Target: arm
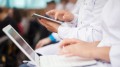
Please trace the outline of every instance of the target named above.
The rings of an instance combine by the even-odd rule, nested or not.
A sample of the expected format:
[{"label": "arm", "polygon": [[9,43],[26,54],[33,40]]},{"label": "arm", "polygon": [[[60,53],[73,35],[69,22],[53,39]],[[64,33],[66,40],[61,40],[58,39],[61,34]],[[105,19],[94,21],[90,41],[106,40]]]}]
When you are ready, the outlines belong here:
[{"label": "arm", "polygon": [[39,41],[36,45],[35,49],[38,49],[46,45],[51,43],[51,41],[49,37],[47,37]]},{"label": "arm", "polygon": [[[77,43],[77,44],[72,44],[64,47],[64,48],[62,48],[62,50],[60,51],[60,54],[62,54],[62,55],[66,55],[66,56],[79,56],[84,58],[90,58],[90,59],[98,59],[98,60],[102,60],[102,61],[110,62],[109,52],[110,53],[110,47],[94,47],[94,46],[89,45],[90,43],[87,43],[88,45],[85,44]],[[89,46],[88,45],[89,45]]]},{"label": "arm", "polygon": [[[61,43],[60,48],[61,46],[60,54],[74,56],[78,56],[86,58],[97,59],[108,62],[110,62],[109,54],[110,52],[110,48],[112,47],[106,47],[108,46],[104,47],[106,46],[102,47],[97,47],[96,44],[97,46],[99,42],[87,42],[74,39],[65,39],[67,40],[63,40]],[[65,46],[64,47],[64,48],[61,47]]]},{"label": "arm", "polygon": [[65,22],[71,25],[77,26],[75,25],[77,25],[76,21],[77,23],[78,17],[79,8],[77,8],[72,12],[64,10],[52,10],[47,12],[46,14],[54,18]]},{"label": "arm", "polygon": [[58,28],[58,32],[57,32],[60,37],[60,38],[64,39],[68,38],[72,38],[79,39],[79,36],[77,36],[82,34],[78,34],[82,32],[79,31],[79,28],[73,28],[75,27],[71,28],[72,27],[59,26]]},{"label": "arm", "polygon": [[97,47],[93,50],[91,50],[91,55],[92,53],[91,57],[95,58],[93,59],[98,59],[103,60],[107,62],[110,62],[110,58],[109,55],[110,51],[110,47]]}]

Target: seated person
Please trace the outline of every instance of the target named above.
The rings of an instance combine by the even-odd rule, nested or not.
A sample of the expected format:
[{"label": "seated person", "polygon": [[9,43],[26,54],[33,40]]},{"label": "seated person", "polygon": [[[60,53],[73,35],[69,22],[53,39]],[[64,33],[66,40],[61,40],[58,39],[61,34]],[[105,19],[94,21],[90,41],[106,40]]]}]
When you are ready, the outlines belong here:
[{"label": "seated person", "polygon": [[[51,43],[56,43],[60,41],[61,40],[58,35],[57,33],[53,33],[47,37],[42,39],[43,40],[40,40],[36,46],[36,50],[38,48],[40,48]],[[75,10],[73,8],[74,8],[75,8],[77,0],[61,0],[59,4],[57,4],[56,9],[57,10],[67,10],[73,12]],[[71,7],[72,7],[73,7],[72,9]]]},{"label": "seated person", "polygon": [[[120,30],[118,23],[119,25],[120,19],[119,20],[120,14],[119,15],[120,7],[119,9],[120,4],[120,1],[118,0],[109,0],[109,1],[103,10],[102,17],[103,20],[105,22],[103,23],[102,24],[103,31],[102,29],[103,34],[103,38],[101,42],[99,44],[99,40],[97,43],[97,41],[93,42],[87,42],[78,40],[70,39],[65,40],[62,42],[60,47],[66,46],[63,48],[65,49],[61,49],[60,54],[62,54],[70,56],[78,56],[88,58],[97,59],[98,61],[99,62],[95,65],[87,66],[88,67],[120,67],[119,61],[120,59],[120,51],[118,51],[120,47],[120,41],[119,43],[120,39],[120,34],[119,36],[120,31],[119,28]],[[112,11],[109,10],[114,10]],[[91,46],[92,45],[94,46]]]},{"label": "seated person", "polygon": [[[79,39],[85,41],[91,42],[94,41],[98,41],[102,39],[102,34],[100,26],[100,24],[98,23],[102,22],[100,18],[100,15],[105,4],[106,4],[107,0],[97,0],[94,2],[91,0],[90,1],[92,2],[88,2],[88,0],[84,1],[82,1],[78,0],[75,11],[72,13],[68,11],[60,10],[52,10],[46,13],[48,14],[48,15],[60,20],[64,21],[66,22],[61,25],[56,23],[55,23],[47,21],[42,19],[43,20],[39,20],[39,22],[49,30],[53,32],[57,33],[58,37],[61,39],[70,38],[74,38]],[[45,55],[52,55],[57,54],[58,50],[59,43],[52,45],[41,48],[36,50],[37,52],[42,54]],[[94,5],[95,2],[98,5]],[[84,4],[86,3],[89,5]],[[90,8],[93,7],[95,8]],[[80,4],[82,5],[79,5]],[[89,7],[90,6],[92,7]],[[39,43],[38,44],[39,46]]]},{"label": "seated person", "polygon": [[120,18],[119,20],[120,15],[119,10],[120,12],[120,0],[109,0],[109,1],[103,10],[102,17],[102,18],[104,22],[105,23],[101,23],[102,25],[103,31],[102,29],[103,34],[103,38],[101,42],[96,42],[98,41],[92,42],[88,42],[82,41],[75,39],[69,39],[63,40],[63,43],[62,41],[60,48],[64,47],[64,48],[60,50],[60,54],[64,55],[73,56],[78,56],[86,58],[90,58],[95,59],[97,60],[97,64],[96,65],[86,66],[89,67],[120,67],[119,61],[120,59],[120,50],[119,52],[120,44],[120,25],[119,27]]}]

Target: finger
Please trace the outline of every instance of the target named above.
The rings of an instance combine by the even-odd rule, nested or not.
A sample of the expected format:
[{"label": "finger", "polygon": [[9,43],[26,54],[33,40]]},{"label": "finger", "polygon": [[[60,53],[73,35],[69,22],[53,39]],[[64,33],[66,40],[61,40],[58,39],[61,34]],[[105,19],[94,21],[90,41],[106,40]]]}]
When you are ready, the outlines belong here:
[{"label": "finger", "polygon": [[63,48],[62,48],[59,53],[62,55],[64,55],[71,54],[73,49],[71,46],[67,46]]},{"label": "finger", "polygon": [[40,24],[44,23],[44,20],[42,19],[36,19],[38,20]]},{"label": "finger", "polygon": [[63,20],[63,18],[64,12],[62,11],[57,11],[55,14],[55,19],[58,20],[56,19]]},{"label": "finger", "polygon": [[53,14],[57,11],[55,10],[51,10],[45,13],[48,15]]},{"label": "finger", "polygon": [[64,21],[66,22],[73,21],[69,19],[71,18],[68,16],[68,15],[64,15],[63,18]]},{"label": "finger", "polygon": [[46,27],[47,25],[48,27],[47,21],[43,19],[39,20],[39,23]]},{"label": "finger", "polygon": [[73,44],[81,42],[80,41],[76,39],[64,39],[62,42],[61,40],[60,47],[61,48],[68,45]]},{"label": "finger", "polygon": [[34,48],[37,49],[41,47],[39,45]]},{"label": "finger", "polygon": [[46,23],[48,21],[44,19],[39,20],[44,23]]},{"label": "finger", "polygon": [[54,17],[54,16],[56,12],[56,10],[51,10],[45,13],[48,15]]},{"label": "finger", "polygon": [[57,20],[60,13],[58,12],[56,12],[55,15],[55,19]]},{"label": "finger", "polygon": [[70,44],[71,43],[71,39],[66,39],[62,41],[61,40],[60,47],[61,48],[62,48]]},{"label": "finger", "polygon": [[40,45],[36,45],[35,49],[41,48],[40,47]]},{"label": "finger", "polygon": [[61,55],[69,54],[69,52],[63,49],[61,50],[60,50],[58,54]]},{"label": "finger", "polygon": [[40,42],[36,45],[36,49],[40,48],[42,43]]}]

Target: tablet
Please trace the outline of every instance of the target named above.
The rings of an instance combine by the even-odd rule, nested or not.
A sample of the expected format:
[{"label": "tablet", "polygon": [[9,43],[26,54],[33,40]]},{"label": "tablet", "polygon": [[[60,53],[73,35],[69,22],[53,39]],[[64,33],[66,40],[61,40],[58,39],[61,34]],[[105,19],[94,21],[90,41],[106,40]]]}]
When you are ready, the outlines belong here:
[{"label": "tablet", "polygon": [[51,18],[47,15],[48,16],[44,16],[34,13],[32,16],[36,18],[44,19],[50,21],[55,22],[60,24],[64,23],[62,22]]}]

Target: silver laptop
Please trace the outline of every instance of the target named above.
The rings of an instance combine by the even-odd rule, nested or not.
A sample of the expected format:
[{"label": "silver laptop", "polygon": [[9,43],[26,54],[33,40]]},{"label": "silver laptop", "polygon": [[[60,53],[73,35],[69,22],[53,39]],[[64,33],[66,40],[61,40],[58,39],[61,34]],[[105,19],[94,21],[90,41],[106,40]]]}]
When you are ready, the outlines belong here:
[{"label": "silver laptop", "polygon": [[29,45],[19,34],[11,25],[6,26],[4,29],[3,27],[3,31],[15,44],[29,59],[37,66],[35,67],[78,67],[90,65],[96,64],[96,60],[88,59],[77,57],[68,57],[56,55],[44,56],[38,56],[38,55]]}]

